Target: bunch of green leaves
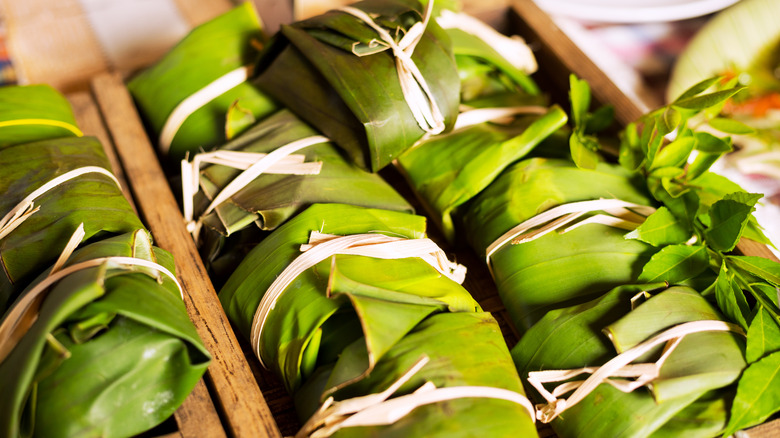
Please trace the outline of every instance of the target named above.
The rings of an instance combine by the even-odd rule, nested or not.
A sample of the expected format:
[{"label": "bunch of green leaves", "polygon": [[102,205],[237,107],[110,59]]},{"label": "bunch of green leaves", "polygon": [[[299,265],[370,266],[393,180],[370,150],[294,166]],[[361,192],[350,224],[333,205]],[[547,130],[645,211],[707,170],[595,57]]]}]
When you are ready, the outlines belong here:
[{"label": "bunch of green leaves", "polygon": [[591,90],[587,81],[578,79],[573,73],[570,77],[570,90],[569,94],[571,106],[571,116],[574,126],[569,141],[571,158],[579,168],[588,169],[594,169],[602,159],[598,153],[603,147],[596,135],[611,125],[614,118],[614,109],[610,106],[601,106],[593,112],[589,111],[591,104]]},{"label": "bunch of green leaves", "polygon": [[[156,64],[136,75],[127,84],[142,117],[156,142],[168,118],[177,106],[184,100],[224,75],[243,66],[251,66],[259,56],[259,48],[265,40],[257,14],[251,2],[245,2],[231,10],[195,28]],[[174,160],[182,159],[187,153],[221,144],[232,135],[236,127],[236,119],[249,120],[249,124],[275,111],[279,106],[249,82],[243,82],[203,105],[187,117],[173,137],[168,154]]]},{"label": "bunch of green leaves", "polygon": [[[432,359],[396,395],[411,393],[428,380],[439,386],[491,386],[524,393],[497,324],[489,314],[485,313],[463,287],[442,275],[420,258],[382,259],[352,255],[336,255],[302,272],[279,298],[266,320],[259,347],[264,363],[279,376],[295,398],[301,418],[309,417],[330,394],[338,400],[380,392],[388,387],[424,355]],[[379,233],[397,237],[420,238],[425,236],[425,218],[405,213],[336,204],[315,204],[274,231],[250,252],[218,294],[230,320],[249,339],[256,309],[267,289],[285,268],[301,254],[300,246],[306,243],[313,231],[336,235]],[[488,433],[492,436],[536,436],[533,421],[521,406],[491,399],[467,398],[428,405],[417,409],[392,425],[344,429],[339,433],[349,436],[470,436]]]},{"label": "bunch of green leaves", "polygon": [[[713,300],[728,318],[748,331],[748,343],[754,354],[749,355],[750,365],[741,379],[726,433],[761,422],[777,410],[780,393],[774,377],[780,370],[778,358],[771,355],[780,338],[774,329],[780,320],[780,309],[777,304],[777,288],[780,284],[780,264],[771,260],[732,254],[742,238],[770,245],[752,214],[762,195],[748,193],[726,178],[707,171],[715,161],[732,150],[731,138],[723,135],[744,133],[750,130],[743,123],[719,116],[724,103],[743,90],[718,76],[697,83],[669,104],[645,115],[622,132],[619,158],[621,165],[644,176],[649,191],[662,205],[645,223],[625,237],[643,241],[660,249],[642,269],[639,281],[664,281],[671,284],[695,283],[702,286],[703,294]],[[704,122],[717,131],[707,132],[696,129]],[[774,367],[773,373],[767,373],[767,367]]]},{"label": "bunch of green leaves", "polygon": [[[399,79],[395,57],[386,45],[377,44],[378,36],[376,31],[354,16],[341,11],[331,11],[322,15],[289,25],[284,25],[258,63],[258,74],[254,81],[264,92],[276,99],[337,144],[360,166],[375,172],[384,167],[423,136],[425,132],[418,124],[404,97]],[[425,79],[443,116],[446,130],[452,129],[458,113],[460,82],[448,34],[431,18],[411,57]],[[399,41],[414,24],[421,22],[424,9],[416,0],[370,1],[357,2],[353,7],[363,10]]]},{"label": "bunch of green leaves", "polygon": [[[76,272],[54,284],[46,294],[32,324],[0,364],[0,435],[11,437],[131,436],[145,431],[164,421],[181,404],[204,373],[210,361],[210,356],[190,320],[176,284],[169,278],[153,270],[105,262],[100,265]],[[148,231],[138,230],[87,245],[73,254],[63,267],[103,257],[133,257],[158,263],[173,272],[173,260],[170,254],[152,246]],[[47,271],[23,292],[21,297],[46,277]]]}]

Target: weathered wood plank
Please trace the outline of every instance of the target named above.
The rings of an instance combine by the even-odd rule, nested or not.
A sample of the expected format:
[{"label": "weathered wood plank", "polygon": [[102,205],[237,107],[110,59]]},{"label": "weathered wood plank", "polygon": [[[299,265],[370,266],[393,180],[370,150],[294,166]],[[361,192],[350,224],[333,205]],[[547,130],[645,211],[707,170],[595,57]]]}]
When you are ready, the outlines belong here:
[{"label": "weathered wood plank", "polygon": [[230,435],[252,437],[280,437],[281,435],[213,288],[193,241],[184,226],[184,220],[133,104],[120,76],[116,74],[102,74],[93,79],[92,88],[124,168],[138,207],[158,246],[171,252],[176,260],[177,275],[185,291],[185,301],[189,314],[206,346],[213,356],[213,361],[206,374]]}]

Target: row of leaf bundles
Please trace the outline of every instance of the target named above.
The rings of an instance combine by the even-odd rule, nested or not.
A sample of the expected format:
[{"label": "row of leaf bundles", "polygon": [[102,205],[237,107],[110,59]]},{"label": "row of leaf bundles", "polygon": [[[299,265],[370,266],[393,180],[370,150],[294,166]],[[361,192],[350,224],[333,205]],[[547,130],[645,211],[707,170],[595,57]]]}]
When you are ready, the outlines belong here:
[{"label": "row of leaf bundles", "polygon": [[125,199],[98,140],[80,135],[67,100],[48,86],[0,88],[0,192],[0,260],[3,265],[0,340],[0,435],[8,437],[46,436],[132,436],[152,428],[171,416],[206,370],[210,357],[186,313],[170,254],[152,246],[151,238]]},{"label": "row of leaf bundles", "polygon": [[274,112],[280,103],[336,143],[359,166],[377,172],[427,133],[432,135],[453,128],[460,104],[499,89],[521,90],[538,94],[536,86],[526,75],[537,67],[529,49],[520,41],[504,37],[488,26],[468,15],[437,7],[424,7],[414,0],[387,1],[366,1],[283,27],[259,55],[254,49],[264,41],[259,21],[249,2],[195,29],[156,65],[136,76],[127,84],[161,152],[175,159],[220,144],[244,128]]},{"label": "row of leaf bundles", "polygon": [[489,313],[485,313],[459,283],[463,278],[462,267],[450,263],[436,244],[425,238],[425,218],[406,213],[337,204],[315,204],[279,227],[249,253],[218,295],[231,321],[248,340],[263,365],[276,373],[291,393],[304,426],[297,436],[492,436],[499,437],[536,436],[532,407],[528,402],[497,323]]},{"label": "row of leaf bundles", "polygon": [[[420,198],[438,214],[458,215],[442,221],[448,235],[452,235],[452,222],[458,222],[474,250],[485,255],[502,299],[515,326],[526,334],[514,351],[516,357],[527,353],[522,346],[540,341],[536,324],[553,314],[574,315],[583,308],[568,307],[602,295],[610,288],[639,281],[690,285],[701,291],[744,336],[756,312],[768,312],[775,320],[755,319],[756,333],[768,324],[774,334],[779,314],[775,288],[780,280],[778,264],[764,259],[726,256],[743,236],[768,244],[750,212],[760,195],[747,194],[731,181],[706,171],[713,161],[730,150],[730,139],[690,130],[687,123],[694,115],[721,104],[737,90],[704,93],[715,81],[706,81],[694,87],[671,106],[657,110],[625,129],[620,154],[621,166],[604,163],[597,150],[600,140],[592,134],[597,116],[587,113],[591,96],[586,83],[572,79],[574,123],[569,149],[574,160],[534,158],[512,164],[511,158],[493,162],[503,173],[490,168],[443,163],[433,170],[421,164],[429,150],[413,148],[398,160]],[[452,202],[451,188],[438,181],[480,180],[482,191],[472,199],[464,189],[458,205]],[[730,415],[730,431],[763,421],[775,408],[762,409],[761,413],[746,417],[744,404]],[[457,150],[462,147],[457,132],[431,140],[440,154],[457,157]],[[566,415],[552,425],[563,436],[581,434],[584,425]],[[746,372],[742,395],[735,407],[752,396],[775,397],[769,393],[751,393],[749,384],[756,374]],[[666,420],[655,419],[652,427],[633,429],[641,437],[664,424],[678,409],[670,406]],[[604,416],[625,418],[619,402],[604,410]],[[548,138],[532,154],[549,155],[551,142]],[[539,346],[542,355],[551,347],[552,356],[567,357],[552,344]],[[714,432],[724,429],[726,415],[721,405],[718,421]],[[690,434],[678,417],[672,422],[682,435]],[[663,136],[677,129],[677,140],[665,145]],[[739,375],[741,368],[728,380],[719,382],[720,386],[730,385]],[[551,370],[560,367],[555,361],[537,365]],[[599,366],[598,359],[578,366]],[[623,429],[603,425],[621,435]],[[708,406],[706,398],[695,406]],[[772,367],[772,361],[755,367]],[[744,293],[754,300],[752,308]],[[695,148],[699,155],[689,159]],[[499,137],[493,148],[503,143]],[[701,432],[711,436],[712,429]],[[576,340],[571,344],[583,348]],[[640,397],[633,393],[623,397]]]}]

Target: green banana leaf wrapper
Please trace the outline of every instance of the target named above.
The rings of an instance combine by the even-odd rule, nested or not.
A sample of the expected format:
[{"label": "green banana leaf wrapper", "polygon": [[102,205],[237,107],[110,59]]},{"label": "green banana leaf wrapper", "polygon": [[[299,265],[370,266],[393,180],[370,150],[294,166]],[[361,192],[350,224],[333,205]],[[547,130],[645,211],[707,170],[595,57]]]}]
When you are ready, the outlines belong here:
[{"label": "green banana leaf wrapper", "polygon": [[[619,285],[634,282],[641,272],[642,267],[657,249],[641,241],[624,238],[627,231],[596,223],[584,225],[564,234],[552,232],[535,240],[516,245],[508,243],[493,253],[490,259],[490,266],[500,296],[516,328],[522,332],[530,327],[550,310],[588,300]],[[463,228],[471,246],[480,255],[486,254],[487,248],[502,235],[517,225],[551,208],[568,203],[602,198],[616,199],[652,207],[655,203],[642,187],[642,182],[620,167],[601,162],[595,170],[578,169],[572,162],[558,159],[532,158],[513,164],[463,209]]]},{"label": "green banana leaf wrapper", "polygon": [[27,86],[5,86],[0,93],[0,148],[16,144],[61,137],[81,136],[82,134],[77,125],[69,103],[64,97],[51,87],[47,85],[31,85]]},{"label": "green banana leaf wrapper", "polygon": [[[156,143],[169,116],[182,101],[224,75],[243,66],[252,65],[260,55],[256,46],[264,41],[260,20],[251,2],[245,2],[231,10],[195,28],[155,65],[137,75],[128,82],[128,88],[134,98],[140,113]],[[183,158],[187,152],[194,152],[222,144],[226,139],[226,122],[229,109],[235,103],[252,118],[260,119],[278,109],[278,105],[248,81],[240,84],[218,96],[189,115],[173,137],[168,154],[174,161]]]},{"label": "green banana leaf wrapper", "polygon": [[[208,366],[210,357],[189,318],[175,282],[157,271],[144,267],[130,267],[104,261],[100,265],[70,274],[50,287],[36,314],[37,318],[6,357],[0,361],[0,390],[4,395],[0,400],[0,435],[11,437],[83,437],[87,436],[116,437],[133,436],[149,429],[167,419],[189,394]],[[173,260],[170,254],[152,246],[150,237],[145,230],[138,230],[93,243],[75,252],[64,267],[98,258],[120,256],[138,258],[158,263],[173,273]]]},{"label": "green banana leaf wrapper", "polygon": [[551,134],[566,124],[567,117],[564,111],[556,106],[550,108],[545,114],[520,116],[508,125],[487,122],[457,130],[422,141],[398,158],[398,164],[406,178],[448,240],[453,243],[455,236],[455,228],[453,218],[454,211],[482,191],[510,164],[522,158]]},{"label": "green banana leaf wrapper", "polygon": [[449,27],[444,29],[450,38],[461,83],[460,94],[462,103],[466,103],[472,106],[486,106],[481,103],[483,99],[490,98],[494,99],[499,96],[508,99],[512,99],[511,95],[525,95],[526,100],[529,96],[540,96],[541,92],[538,86],[528,73],[509,61],[488,42],[465,29],[457,27]]},{"label": "green banana leaf wrapper", "polygon": [[[571,406],[550,423],[558,436],[641,437],[653,436],[676,437],[710,437],[723,433],[735,388],[729,386],[738,379],[745,366],[745,334],[710,331],[686,335],[661,366],[658,376],[649,386],[625,393],[606,383],[602,383],[577,404]],[[687,322],[705,320],[726,321],[723,316],[694,289],[678,286],[667,288],[662,283],[653,285],[632,285],[618,287],[598,299],[579,305],[551,311],[529,330],[511,352],[522,377],[532,371],[576,369],[582,367],[598,367],[622,352],[667,329]],[[661,355],[661,346],[637,359],[634,363],[655,362]],[[652,297],[632,308],[632,297],[643,291],[652,291]],[[531,390],[536,401],[543,403],[544,399]]]},{"label": "green banana leaf wrapper", "polygon": [[[377,32],[352,15],[336,10],[313,18],[284,26],[261,58],[255,83],[266,93],[276,99],[335,142],[360,166],[375,171],[383,168],[425,134],[414,118],[402,93],[395,60],[391,50],[378,51],[375,42],[378,38]],[[424,77],[444,118],[446,131],[452,128],[458,113],[460,81],[448,34],[431,18],[411,57]],[[372,1],[358,2],[352,6],[373,16],[375,22],[400,39],[413,24],[422,21],[423,7],[414,0]]]},{"label": "green banana leaf wrapper", "polygon": [[[45,193],[32,202],[41,208],[0,241],[0,261],[3,267],[0,277],[0,312],[4,312],[19,292],[45,269],[54,262],[79,224],[83,223],[86,234],[85,239],[91,241],[128,232],[143,227],[116,183],[106,175],[98,173],[87,173],[63,183]],[[87,166],[93,166],[110,170],[110,165],[98,140],[92,137],[63,137],[41,141],[5,146],[0,149],[0,216],[4,217],[25,198],[37,189],[52,180],[73,170]]]},{"label": "green banana leaf wrapper", "polygon": [[[339,203],[413,213],[413,208],[381,176],[363,170],[344,157],[341,150],[332,143],[326,142],[306,147],[295,153],[305,155],[306,162],[322,162],[319,175],[263,174],[202,218],[206,232],[202,232],[202,252],[215,276],[226,278],[246,254],[245,249],[258,241],[258,230],[273,230],[313,203]],[[319,134],[288,110],[284,109],[269,117],[219,149],[235,151],[269,153],[289,143]],[[240,170],[220,165],[209,165],[200,172],[200,191],[195,202],[203,212],[213,198],[239,174]]]},{"label": "green banana leaf wrapper", "polygon": [[[418,258],[388,260],[352,255],[337,255],[305,271],[286,290],[268,316],[260,341],[260,354],[264,364],[278,375],[295,398],[300,417],[307,419],[330,394],[338,400],[384,391],[422,357],[431,359],[395,395],[414,391],[428,380],[440,387],[461,386],[488,386],[523,393],[516,376],[508,367],[505,343],[494,318],[480,310],[479,306],[461,286]],[[277,229],[249,254],[220,292],[220,299],[230,319],[244,336],[250,337],[255,311],[264,293],[274,280],[300,253],[300,245],[308,242],[311,231],[339,235],[377,233],[408,238],[424,238],[425,218],[404,213],[335,204],[315,204]],[[518,404],[496,399],[465,398],[422,406],[390,425],[340,429],[334,436],[474,436],[489,432],[491,436],[536,436],[533,421],[527,411]]]}]

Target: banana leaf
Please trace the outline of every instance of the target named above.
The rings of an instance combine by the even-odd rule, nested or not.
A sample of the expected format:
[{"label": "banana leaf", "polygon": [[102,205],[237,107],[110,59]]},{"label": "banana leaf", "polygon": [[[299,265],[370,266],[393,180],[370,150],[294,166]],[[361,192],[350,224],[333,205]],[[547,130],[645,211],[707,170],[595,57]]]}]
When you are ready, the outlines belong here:
[{"label": "banana leaf", "polygon": [[[52,285],[35,314],[36,319],[0,363],[0,389],[4,395],[0,400],[0,435],[12,437],[132,436],[147,430],[167,419],[183,401],[206,370],[210,357],[188,316],[175,281],[153,269],[107,261],[98,265],[72,273]],[[75,252],[63,268],[103,257],[133,257],[158,263],[170,272],[174,269],[171,255],[153,246],[147,231],[138,230],[90,244]],[[45,277],[45,273],[23,293],[21,300]]]},{"label": "banana leaf", "polygon": [[[427,132],[419,125],[402,92],[396,60],[387,44],[380,42],[378,32],[354,16],[341,11],[331,11],[320,16],[283,27],[261,59],[254,83],[340,146],[361,167],[376,171],[388,164]],[[428,86],[432,97],[443,117],[445,131],[451,129],[457,116],[459,101],[459,78],[448,34],[430,19],[411,57]],[[424,12],[422,6],[414,0],[364,1],[351,6],[370,15],[377,24],[399,39],[416,23],[421,23]]]},{"label": "banana leaf", "polygon": [[523,94],[531,96],[540,96],[540,89],[529,75],[536,70],[536,62],[530,48],[517,36],[507,37],[499,33],[486,24],[467,14],[443,10],[437,18],[437,22],[445,29],[451,40],[457,66],[461,81],[461,102],[472,104],[481,98],[503,94]]},{"label": "banana leaf", "polygon": [[[723,430],[734,391],[729,387],[740,375],[745,366],[744,351],[744,335],[726,331],[704,331],[686,335],[662,363],[657,377],[648,384],[649,389],[639,387],[626,394],[606,383],[601,383],[580,402],[571,406],[551,422],[557,436],[643,437],[648,436],[715,436]],[[632,299],[636,294],[666,286],[662,283],[653,285],[635,285],[618,287],[602,297],[580,305],[551,311],[526,333],[511,352],[522,377],[533,371],[577,369],[584,367],[597,367],[630,348],[672,327],[692,321],[726,321],[698,292],[690,288],[677,286],[653,293],[652,297],[632,309]],[[656,362],[662,350],[656,348],[638,359],[634,363]],[[544,402],[533,389],[534,399]]]},{"label": "banana leaf", "polygon": [[[492,274],[503,302],[516,328],[521,331],[529,328],[549,310],[570,305],[590,299],[618,285],[634,282],[641,272],[641,268],[657,250],[644,242],[625,238],[626,230],[598,223],[588,223],[563,234],[552,232],[536,239],[519,244],[508,243],[493,252],[489,259]],[[539,158],[532,158],[517,163],[507,169],[487,188],[463,208],[463,223],[466,236],[473,249],[479,254],[487,254],[488,247],[507,231],[542,212],[563,204],[600,198],[621,200],[644,206],[655,205],[636,179],[619,167],[601,163],[594,171],[579,169],[569,161]]]},{"label": "banana leaf", "polygon": [[[199,175],[200,190],[194,203],[204,229],[199,234],[201,253],[209,268],[215,285],[223,282],[241,261],[249,248],[262,238],[262,231],[273,230],[293,216],[313,203],[340,203],[398,211],[413,212],[412,207],[386,182],[378,175],[365,171],[343,157],[341,150],[328,141],[300,149],[296,154],[304,155],[306,163],[321,163],[320,173],[303,175],[264,173],[206,214],[202,214],[218,194],[239,175],[240,170],[228,166],[214,164],[204,168]],[[293,142],[314,136],[316,132],[287,110],[281,110],[217,150],[262,153],[269,153]]]},{"label": "banana leaf", "polygon": [[[195,28],[156,64],[132,78],[128,83],[128,87],[149,130],[157,144],[168,118],[181,102],[221,77],[239,68],[253,64],[259,55],[257,46],[264,42],[260,21],[252,3],[245,2],[231,10]],[[246,80],[202,105],[190,114],[175,133],[167,153],[174,161],[183,158],[187,152],[193,152],[222,144],[226,138],[225,127],[228,111],[235,102],[255,119],[260,119],[276,110],[277,104]]]},{"label": "banana leaf", "polygon": [[398,158],[398,164],[410,184],[429,212],[432,219],[442,230],[449,241],[453,243],[455,235],[453,212],[484,189],[509,165],[524,156],[547,137],[565,124],[567,119],[566,114],[559,107],[552,107],[545,114],[521,116],[508,125],[485,122],[431,138],[420,143]]},{"label": "banana leaf", "polygon": [[[203,217],[204,224],[223,234],[228,236],[250,225],[255,225],[263,230],[273,230],[292,216],[313,203],[340,203],[391,210],[412,212],[412,208],[393,188],[377,175],[366,172],[344,159],[337,148],[330,141],[301,149],[298,153],[304,155],[306,162],[322,162],[322,168],[317,175],[263,174],[231,197],[230,201],[222,204]],[[282,110],[255,126],[241,136],[219,148],[219,150],[264,153],[269,153],[282,146],[304,138],[314,136],[316,132],[287,110]],[[204,202],[209,202],[241,172],[237,169],[215,164],[204,168],[199,175]]]},{"label": "banana leaf", "polygon": [[77,126],[69,103],[64,97],[48,85],[31,85],[29,86],[9,86],[3,87],[0,93],[0,149],[11,145],[61,137],[82,136],[81,132]]},{"label": "banana leaf", "polygon": [[[420,258],[381,259],[356,255],[336,255],[302,272],[279,298],[266,320],[257,351],[263,363],[278,375],[296,399],[299,414],[306,420],[330,395],[341,400],[384,391],[422,357],[430,359],[396,392],[407,395],[429,380],[438,387],[487,386],[523,394],[514,372],[506,368],[505,344],[496,323],[459,284],[443,275]],[[425,218],[404,213],[335,204],[315,204],[280,227],[253,249],[219,293],[220,299],[231,321],[245,337],[251,338],[255,312],[266,290],[300,253],[299,245],[308,243],[312,231],[339,236],[368,233],[415,239],[424,237]],[[533,421],[526,410],[518,404],[487,398],[466,398],[421,406],[389,425],[340,429],[334,436],[475,436],[490,431],[492,436],[535,436]]]},{"label": "banana leaf", "polygon": [[[24,287],[53,262],[65,246],[70,236],[80,223],[84,223],[87,240],[95,240],[132,231],[143,226],[124,197],[117,183],[106,174],[90,172],[64,182],[39,196],[32,203],[41,209],[31,214],[23,223],[0,239],[0,261],[3,267],[0,277],[0,312],[4,312],[9,304]],[[110,165],[98,140],[91,137],[65,137],[3,147],[0,151],[0,201],[0,219],[4,220],[17,205],[47,183],[72,171],[89,166],[108,172]]]}]

